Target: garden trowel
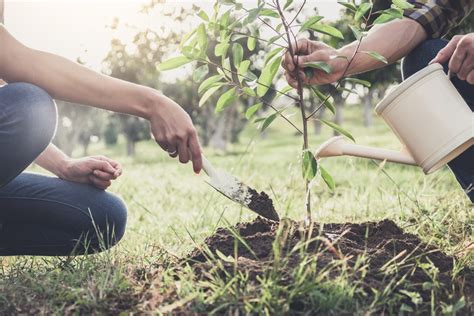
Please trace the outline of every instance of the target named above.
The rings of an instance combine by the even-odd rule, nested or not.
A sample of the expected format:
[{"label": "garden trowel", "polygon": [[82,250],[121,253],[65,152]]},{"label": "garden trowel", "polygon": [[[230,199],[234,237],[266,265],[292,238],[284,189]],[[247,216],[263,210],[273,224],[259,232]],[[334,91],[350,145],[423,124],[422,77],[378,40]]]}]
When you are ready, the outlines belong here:
[{"label": "garden trowel", "polygon": [[255,212],[261,216],[274,221],[279,221],[279,217],[273,206],[272,200],[263,192],[259,193],[242,182],[234,176],[222,170],[215,169],[209,161],[203,156],[203,169],[210,178],[207,183],[219,192],[231,200],[238,203],[247,208]]}]

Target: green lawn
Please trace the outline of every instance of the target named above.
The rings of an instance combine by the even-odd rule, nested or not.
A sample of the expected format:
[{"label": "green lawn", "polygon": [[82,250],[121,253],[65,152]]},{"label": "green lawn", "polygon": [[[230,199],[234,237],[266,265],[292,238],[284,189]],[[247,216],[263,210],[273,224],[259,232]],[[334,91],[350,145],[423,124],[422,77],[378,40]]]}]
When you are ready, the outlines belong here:
[{"label": "green lawn", "polygon": [[[150,141],[137,144],[137,157],[133,160],[122,155],[123,147],[105,148],[97,144],[92,147],[91,154],[99,153],[108,155],[121,161],[124,166],[124,174],[110,189],[125,198],[129,208],[128,229],[121,243],[110,251],[97,255],[72,259],[31,257],[0,258],[2,266],[0,282],[0,314],[17,312],[42,313],[107,313],[153,311],[166,313],[183,307],[188,311],[208,312],[217,309],[265,313],[286,313],[291,303],[285,291],[264,281],[260,284],[240,285],[240,291],[223,281],[217,281],[211,286],[205,282],[194,280],[191,268],[178,268],[177,260],[185,255],[219,226],[252,220],[255,216],[215,192],[204,182],[205,175],[194,175],[189,165],[183,166],[172,160]],[[465,244],[473,241],[473,213],[470,203],[447,168],[426,177],[419,168],[389,164],[382,166],[370,160],[341,157],[321,161],[337,182],[337,189],[331,193],[322,181],[315,182],[312,195],[314,220],[321,222],[359,222],[389,218],[407,231],[419,235],[423,241],[434,244],[450,255],[458,254]],[[301,141],[281,119],[269,128],[265,139],[261,138],[255,126],[251,125],[242,135],[240,144],[231,146],[226,155],[205,148],[208,158],[218,166],[232,172],[248,184],[269,194],[274,201],[280,216],[300,220],[304,217],[304,195],[299,156]],[[374,127],[368,129],[361,127],[359,109],[348,109],[346,113],[346,127],[352,132],[358,143],[397,149],[399,145],[395,138],[378,118]],[[333,308],[335,314],[342,311],[363,313],[372,309],[360,297],[350,301],[334,299],[348,297],[349,285],[338,279],[337,286],[326,292],[324,300],[331,303],[316,310],[326,313]],[[466,298],[460,301],[454,299],[448,302],[421,302],[420,311],[431,311],[432,305],[449,313],[450,303],[469,304]],[[311,143],[314,148],[332,134],[328,129],[323,128],[323,134],[312,138]],[[473,267],[474,258],[472,253],[459,260],[457,267]],[[389,297],[386,301],[388,312],[391,304],[397,304],[397,297]],[[309,279],[305,281],[316,283],[320,281]],[[321,281],[321,289],[328,285]]]}]

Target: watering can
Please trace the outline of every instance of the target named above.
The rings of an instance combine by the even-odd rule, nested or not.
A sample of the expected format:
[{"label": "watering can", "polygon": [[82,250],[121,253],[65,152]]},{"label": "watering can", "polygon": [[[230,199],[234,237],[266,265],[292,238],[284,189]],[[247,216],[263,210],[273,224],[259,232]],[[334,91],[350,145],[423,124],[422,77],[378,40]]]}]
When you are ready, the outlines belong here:
[{"label": "watering can", "polygon": [[357,145],[348,141],[342,136],[334,137],[322,144],[317,150],[315,156],[319,158],[330,157],[345,155],[386,161],[417,166],[421,167],[426,175],[434,172],[458,156],[474,144],[474,114],[443,71],[443,67],[439,64],[432,64],[414,74],[391,91],[375,108],[376,113],[383,118],[402,144],[402,149],[397,151]]}]

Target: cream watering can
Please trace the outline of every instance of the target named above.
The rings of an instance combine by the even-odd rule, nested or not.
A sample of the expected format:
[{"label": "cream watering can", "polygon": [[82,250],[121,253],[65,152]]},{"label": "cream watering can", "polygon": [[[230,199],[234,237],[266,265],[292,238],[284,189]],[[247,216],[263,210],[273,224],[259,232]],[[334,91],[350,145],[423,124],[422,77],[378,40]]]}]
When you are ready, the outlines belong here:
[{"label": "cream watering can", "polygon": [[315,155],[319,158],[338,156],[344,155],[367,158],[418,166],[422,168],[425,174],[432,173],[458,156],[467,149],[474,144],[474,114],[447,77],[440,64],[433,64],[416,73],[400,84],[375,107],[376,114],[381,116],[396,135],[402,144],[402,149],[398,151],[375,148],[353,144],[341,136],[331,138],[318,148]]}]

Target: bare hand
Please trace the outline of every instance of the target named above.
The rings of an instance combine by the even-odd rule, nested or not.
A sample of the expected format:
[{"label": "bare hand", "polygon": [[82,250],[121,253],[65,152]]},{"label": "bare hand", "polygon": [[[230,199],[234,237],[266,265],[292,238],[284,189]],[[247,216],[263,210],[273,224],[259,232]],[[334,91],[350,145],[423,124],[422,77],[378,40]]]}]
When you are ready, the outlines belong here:
[{"label": "bare hand", "polygon": [[194,172],[199,173],[202,168],[201,148],[196,130],[193,125],[192,121],[188,114],[176,103],[170,99],[162,95],[157,95],[156,103],[152,107],[150,116],[151,128],[154,137],[157,143],[173,158],[179,156],[180,163],[186,163],[192,159]]},{"label": "bare hand", "polygon": [[458,35],[453,37],[446,47],[440,50],[437,55],[430,63],[444,63],[449,60],[448,66],[452,74],[456,74],[459,79],[466,81],[470,84],[474,85],[474,33],[470,33],[466,35]]},{"label": "bare hand", "polygon": [[62,179],[74,182],[90,184],[100,189],[106,190],[111,185],[111,181],[114,180],[122,174],[122,167],[119,163],[103,156],[95,156],[91,157],[87,157],[78,159],[70,159],[66,161],[60,176]]},{"label": "bare hand", "polygon": [[[300,70],[299,74],[304,84],[319,85],[331,83],[338,81],[343,75],[348,63],[347,59],[340,56],[339,55],[337,50],[321,42],[313,41],[306,39],[302,39],[293,45],[295,52],[295,58],[292,59],[291,54],[287,52],[283,61],[282,60],[282,65],[286,70],[285,75],[288,82],[292,87],[296,88],[298,87],[298,83],[295,72],[295,65],[298,65]],[[312,77],[306,76],[303,70],[305,68],[305,64],[311,62],[325,62],[331,67],[332,71],[328,74],[321,70],[313,68],[308,68],[312,70]]]}]

